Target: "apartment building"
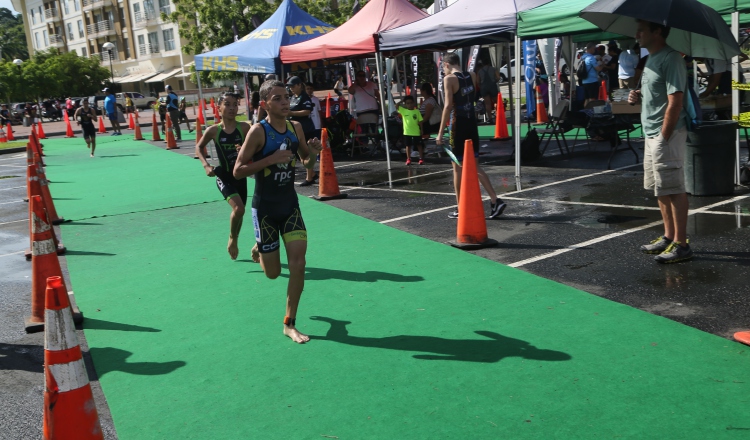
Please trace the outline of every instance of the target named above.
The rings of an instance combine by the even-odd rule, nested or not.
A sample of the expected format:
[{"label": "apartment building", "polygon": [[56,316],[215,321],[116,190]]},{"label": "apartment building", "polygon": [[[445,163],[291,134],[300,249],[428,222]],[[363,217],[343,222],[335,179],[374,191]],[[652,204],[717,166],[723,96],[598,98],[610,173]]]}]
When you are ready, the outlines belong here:
[{"label": "apartment building", "polygon": [[[198,87],[189,82],[188,68],[182,68],[193,62],[193,56],[183,54],[177,25],[161,20],[161,12],[170,13],[174,7],[170,0],[11,0],[14,8],[23,13],[29,53],[57,48],[63,52],[74,52],[80,56],[97,58],[108,69],[112,70],[115,83],[119,84],[123,91],[135,91],[147,95],[151,92],[161,92],[167,83],[177,90],[191,89]],[[110,52],[102,49],[106,42],[114,43],[115,49]]]}]

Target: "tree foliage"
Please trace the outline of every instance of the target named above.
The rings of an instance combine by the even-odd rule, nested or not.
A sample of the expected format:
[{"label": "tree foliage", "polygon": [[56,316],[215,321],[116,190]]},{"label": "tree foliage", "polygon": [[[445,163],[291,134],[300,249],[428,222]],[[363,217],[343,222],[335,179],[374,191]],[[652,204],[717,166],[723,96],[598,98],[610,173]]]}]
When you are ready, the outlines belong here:
[{"label": "tree foliage", "polygon": [[96,58],[80,57],[73,52],[61,54],[56,48],[51,50],[37,53],[32,59],[24,62],[20,68],[9,61],[0,61],[0,96],[11,102],[26,101],[32,101],[41,98],[76,96],[85,96],[97,94],[110,77],[109,70],[101,66]]},{"label": "tree foliage", "polygon": [[14,15],[12,11],[6,8],[0,8],[0,60],[12,60],[18,58],[24,60],[28,58],[28,52],[25,31],[21,14]]}]

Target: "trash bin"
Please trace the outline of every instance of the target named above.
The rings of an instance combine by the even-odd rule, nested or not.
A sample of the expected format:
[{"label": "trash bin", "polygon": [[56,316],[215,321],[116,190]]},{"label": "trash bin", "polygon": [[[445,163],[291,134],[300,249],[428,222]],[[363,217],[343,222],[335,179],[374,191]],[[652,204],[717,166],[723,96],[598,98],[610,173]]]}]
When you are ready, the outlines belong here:
[{"label": "trash bin", "polygon": [[31,118],[28,116],[24,116],[22,122],[24,127],[28,127],[31,126]]},{"label": "trash bin", "polygon": [[734,193],[735,163],[735,144],[738,124],[734,121],[725,120],[717,121],[704,121],[692,131],[688,132],[685,155],[684,170],[685,175],[686,191],[695,196],[709,196],[730,195]]}]

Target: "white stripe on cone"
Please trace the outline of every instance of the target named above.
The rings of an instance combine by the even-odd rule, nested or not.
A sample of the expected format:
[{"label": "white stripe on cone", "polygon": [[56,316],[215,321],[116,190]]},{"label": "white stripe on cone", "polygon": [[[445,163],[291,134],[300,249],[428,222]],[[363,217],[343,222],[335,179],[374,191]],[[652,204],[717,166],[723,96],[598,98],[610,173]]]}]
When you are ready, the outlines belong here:
[{"label": "white stripe on cone", "polygon": [[32,256],[41,256],[56,253],[56,247],[52,239],[46,239],[48,240],[36,241],[32,242]]},{"label": "white stripe on cone", "polygon": [[50,225],[45,221],[39,218],[36,214],[32,212],[32,233],[42,233],[50,230]]},{"label": "white stripe on cone", "polygon": [[59,310],[45,310],[45,325],[46,329],[45,350],[50,351],[60,351],[69,349],[80,345],[74,329],[74,325],[72,315],[69,307]]},{"label": "white stripe on cone", "polygon": [[89,383],[84,364],[82,358],[69,363],[63,364],[48,365],[47,367],[56,382],[59,392],[62,393],[78,389],[88,385]]}]

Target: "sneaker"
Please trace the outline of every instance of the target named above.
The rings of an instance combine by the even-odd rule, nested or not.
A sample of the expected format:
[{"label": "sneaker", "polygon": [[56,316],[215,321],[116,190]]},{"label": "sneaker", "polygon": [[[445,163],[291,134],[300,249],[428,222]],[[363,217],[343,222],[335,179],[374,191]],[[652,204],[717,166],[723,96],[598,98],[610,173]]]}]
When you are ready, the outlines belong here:
[{"label": "sneaker", "polygon": [[654,257],[654,260],[660,263],[675,263],[688,260],[693,257],[693,252],[688,243],[685,247],[680,246],[680,242],[674,241],[669,245],[665,251]]},{"label": "sneaker", "polygon": [[409,166],[411,165],[411,159],[407,159],[406,161],[406,165]]},{"label": "sneaker", "polygon": [[644,253],[649,254],[660,254],[668,248],[673,241],[664,236],[660,236],[660,237],[653,240],[649,244],[640,246],[640,250]]},{"label": "sneaker", "polygon": [[189,133],[191,133],[195,130],[193,129],[191,129],[190,128]]},{"label": "sneaker", "polygon": [[497,203],[491,204],[491,211],[489,217],[490,219],[495,218],[501,215],[506,207],[507,206],[505,202],[501,202]]},{"label": "sneaker", "polygon": [[299,186],[304,187],[309,186],[313,184],[315,182],[313,181],[305,180],[299,184],[301,185]]},{"label": "sneaker", "polygon": [[456,219],[458,218],[458,210],[451,211],[448,215],[449,218]]},{"label": "sneaker", "polygon": [[424,165],[424,160],[420,159],[418,163],[420,165]]}]

